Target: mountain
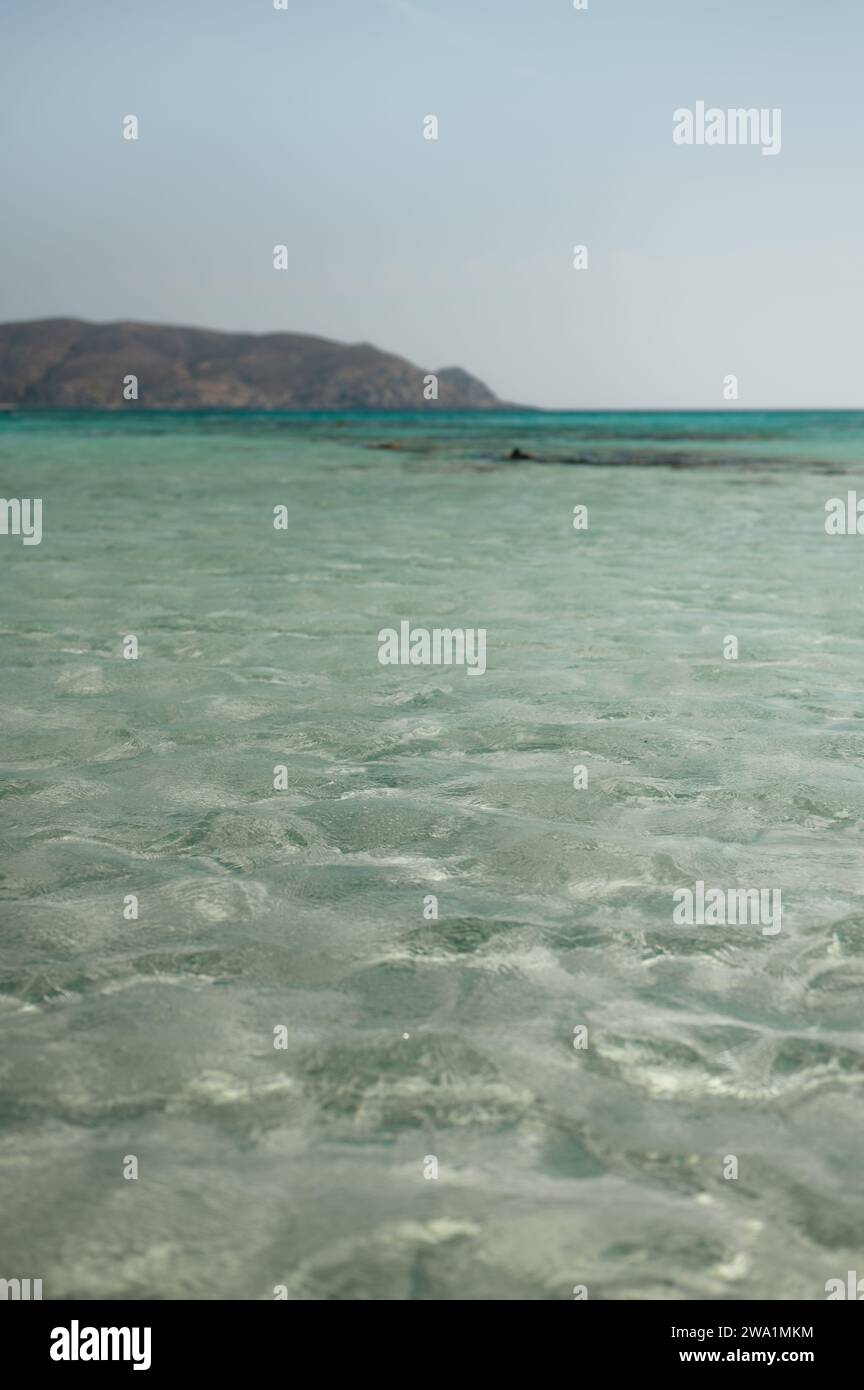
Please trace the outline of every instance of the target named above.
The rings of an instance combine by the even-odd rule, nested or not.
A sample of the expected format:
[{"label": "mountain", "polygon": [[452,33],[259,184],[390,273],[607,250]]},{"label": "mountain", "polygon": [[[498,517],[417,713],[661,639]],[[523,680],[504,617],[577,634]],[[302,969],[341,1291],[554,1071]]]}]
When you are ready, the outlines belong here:
[{"label": "mountain", "polygon": [[[484,410],[502,408],[502,402],[482,383],[457,366],[438,370],[438,401],[424,401],[425,370],[369,344],[345,344],[319,337],[292,333],[236,333],[135,322],[96,324],[77,319],[57,318],[0,324],[0,405],[63,408],[136,409],[415,410],[419,409]],[[124,377],[137,376],[138,401],[124,399]]]}]

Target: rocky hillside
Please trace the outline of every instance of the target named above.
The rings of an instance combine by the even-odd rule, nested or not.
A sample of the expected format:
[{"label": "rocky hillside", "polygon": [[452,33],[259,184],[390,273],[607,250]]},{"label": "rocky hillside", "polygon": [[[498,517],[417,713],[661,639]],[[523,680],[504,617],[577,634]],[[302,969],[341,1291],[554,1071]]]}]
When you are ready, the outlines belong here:
[{"label": "rocky hillside", "polygon": [[[367,344],[344,344],[318,337],[292,333],[248,334],[132,322],[101,324],[63,318],[0,324],[0,405],[56,408],[149,409],[400,410],[434,409],[477,410],[501,408],[502,404],[485,385],[457,366],[438,370],[438,401],[424,401],[424,379],[428,370]],[[138,401],[123,399],[125,377],[137,377]]]}]

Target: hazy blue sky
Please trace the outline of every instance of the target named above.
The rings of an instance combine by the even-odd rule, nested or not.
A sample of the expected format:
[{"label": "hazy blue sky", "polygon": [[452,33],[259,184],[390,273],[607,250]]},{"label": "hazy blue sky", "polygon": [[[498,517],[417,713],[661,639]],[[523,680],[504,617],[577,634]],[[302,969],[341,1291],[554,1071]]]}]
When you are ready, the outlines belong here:
[{"label": "hazy blue sky", "polygon": [[[859,0],[595,0],[581,13],[567,0],[289,0],[288,11],[275,11],[271,0],[0,0],[0,141],[2,290],[0,319],[76,315],[92,319],[133,318],[255,331],[288,329],[377,344],[428,367],[462,364],[507,399],[554,406],[722,406],[722,377],[740,376],[740,406],[863,406],[864,20]],[[782,107],[782,153],[773,159],[754,147],[678,148],[672,141],[672,111],[702,100],[719,107]],[[572,270],[573,243],[589,245],[589,271]],[[275,243],[289,246],[289,272],[271,268]],[[121,138],[127,113],[141,120],[138,143]],[[425,115],[440,120],[438,142],[422,139]]]}]

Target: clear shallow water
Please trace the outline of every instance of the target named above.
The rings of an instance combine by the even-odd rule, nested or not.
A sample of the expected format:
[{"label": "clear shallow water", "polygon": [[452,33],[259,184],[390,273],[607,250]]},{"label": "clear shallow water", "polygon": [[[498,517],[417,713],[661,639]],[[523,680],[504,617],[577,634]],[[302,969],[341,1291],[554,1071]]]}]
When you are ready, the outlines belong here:
[{"label": "clear shallow water", "polygon": [[[0,1275],[43,1278],[48,1298],[271,1298],[278,1283],[295,1299],[568,1299],[579,1283],[596,1299],[823,1299],[825,1281],[863,1267],[861,983],[864,976],[861,539],[825,535],[824,501],[864,482],[864,416],[763,416],[227,417],[32,415],[0,421],[0,491],[45,500],[42,545],[0,536],[4,599],[0,643],[2,762],[0,933]],[[488,672],[379,666],[376,633],[406,617],[423,626],[485,626]],[[697,882],[782,889],[783,929],[672,926],[672,891]],[[557,466],[503,461],[514,446]],[[574,504],[589,506],[589,531],[571,530]],[[121,659],[125,633],[139,636],[140,660]],[[738,663],[721,658],[726,634],[739,637]],[[122,918],[127,893],[139,895],[140,920]],[[273,791],[273,765],[287,766],[289,790]],[[439,896],[439,921],[423,921],[427,893]],[[573,790],[573,764],[588,767],[589,788]],[[128,1154],[139,1158],[139,1181],[121,1178]],[[739,1157],[739,1180],[722,1179],[727,1154]],[[289,530],[271,527],[278,503],[288,506]],[[438,1157],[439,1180],[423,1179],[424,1156]],[[571,1045],[578,1024],[590,1030],[586,1052]]]}]

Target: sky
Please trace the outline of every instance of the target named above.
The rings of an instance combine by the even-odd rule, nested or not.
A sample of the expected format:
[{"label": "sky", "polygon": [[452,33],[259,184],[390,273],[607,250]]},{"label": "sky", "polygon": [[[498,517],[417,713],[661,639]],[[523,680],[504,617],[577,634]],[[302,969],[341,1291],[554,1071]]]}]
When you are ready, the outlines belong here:
[{"label": "sky", "polygon": [[[306,332],[394,351],[429,369],[460,364],[508,401],[559,409],[726,408],[724,378],[738,377],[738,408],[863,408],[864,232],[864,14],[859,0],[592,0],[581,11],[569,0],[290,0],[279,10],[268,0],[0,0],[0,320],[76,315],[91,320],[139,319],[233,330]],[[755,146],[675,145],[673,112],[700,102],[714,108],[781,108],[782,149],[774,158]],[[273,269],[273,247],[288,246],[288,270]],[[139,140],[123,139],[123,119],[138,117]],[[588,269],[573,269],[575,245],[588,246]],[[437,117],[438,140],[424,140],[424,118]]]}]

